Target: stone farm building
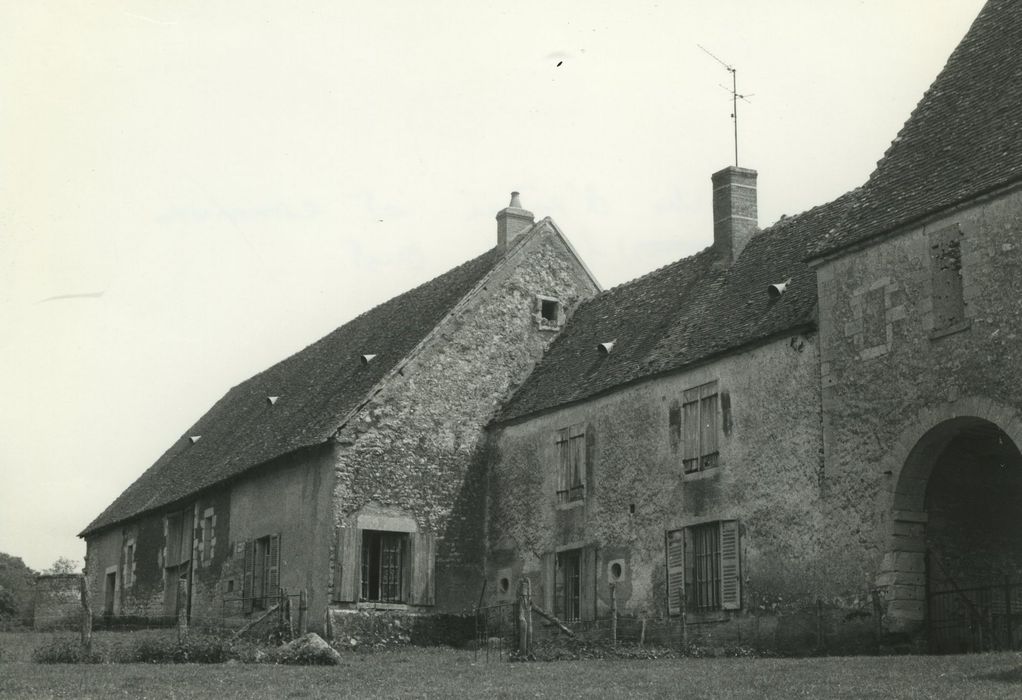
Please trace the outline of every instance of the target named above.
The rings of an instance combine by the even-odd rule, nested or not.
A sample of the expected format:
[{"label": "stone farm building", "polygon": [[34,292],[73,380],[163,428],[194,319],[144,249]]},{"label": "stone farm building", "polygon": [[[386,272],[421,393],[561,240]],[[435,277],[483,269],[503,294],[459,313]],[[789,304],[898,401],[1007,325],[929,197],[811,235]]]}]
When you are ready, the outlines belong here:
[{"label": "stone farm building", "polygon": [[[609,614],[612,592],[621,616],[687,624],[709,637],[783,640],[800,649],[827,636],[832,648],[860,648],[878,632],[913,640],[928,628],[934,649],[977,648],[975,633],[1015,645],[1022,632],[1022,548],[1022,207],[1022,6],[1007,0],[990,0],[864,184],[839,198],[761,229],[757,225],[755,171],[731,166],[713,175],[714,243],[703,251],[603,292],[551,220],[534,223],[515,198],[499,215],[495,249],[351,321],[324,339],[233,389],[84,531],[95,602],[112,614],[173,613],[180,579],[192,615],[211,613],[233,596],[240,616],[255,614],[277,587],[308,590],[313,621],[367,607],[422,612],[465,610],[478,602],[510,601],[519,580],[528,577],[539,606],[582,627]],[[798,612],[817,611],[812,632]],[[939,622],[962,628],[935,637]]]}]

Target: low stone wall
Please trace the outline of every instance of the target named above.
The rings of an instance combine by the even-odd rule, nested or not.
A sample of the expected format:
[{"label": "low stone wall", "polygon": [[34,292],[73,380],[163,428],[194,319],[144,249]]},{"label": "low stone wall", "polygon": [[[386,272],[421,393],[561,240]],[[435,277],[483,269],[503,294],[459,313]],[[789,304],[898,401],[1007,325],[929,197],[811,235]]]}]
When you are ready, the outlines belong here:
[{"label": "low stone wall", "polygon": [[80,583],[82,576],[78,574],[44,574],[36,577],[34,588],[34,609],[33,626],[35,630],[69,629],[80,626],[82,612],[80,593]]}]

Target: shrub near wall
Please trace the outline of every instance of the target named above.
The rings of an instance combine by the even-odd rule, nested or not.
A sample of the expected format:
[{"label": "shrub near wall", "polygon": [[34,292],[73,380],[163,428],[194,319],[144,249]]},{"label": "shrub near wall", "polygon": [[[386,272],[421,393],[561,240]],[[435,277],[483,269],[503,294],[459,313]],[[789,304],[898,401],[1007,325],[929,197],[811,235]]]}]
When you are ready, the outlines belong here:
[{"label": "shrub near wall", "polygon": [[330,611],[330,636],[337,647],[380,647],[404,645],[434,646],[441,645],[460,647],[472,640],[475,633],[475,618],[471,615],[448,614],[416,615],[401,611],[354,610],[350,611]]}]

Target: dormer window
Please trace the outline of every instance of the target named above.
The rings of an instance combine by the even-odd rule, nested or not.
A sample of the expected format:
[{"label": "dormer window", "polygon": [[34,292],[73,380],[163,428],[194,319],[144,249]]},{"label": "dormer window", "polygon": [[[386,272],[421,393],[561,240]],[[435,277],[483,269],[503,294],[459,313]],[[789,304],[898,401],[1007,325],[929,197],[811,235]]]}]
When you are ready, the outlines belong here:
[{"label": "dormer window", "polygon": [[559,329],[562,324],[562,317],[561,302],[555,298],[543,296],[537,296],[536,302],[537,312],[536,316],[538,325],[540,329]]}]

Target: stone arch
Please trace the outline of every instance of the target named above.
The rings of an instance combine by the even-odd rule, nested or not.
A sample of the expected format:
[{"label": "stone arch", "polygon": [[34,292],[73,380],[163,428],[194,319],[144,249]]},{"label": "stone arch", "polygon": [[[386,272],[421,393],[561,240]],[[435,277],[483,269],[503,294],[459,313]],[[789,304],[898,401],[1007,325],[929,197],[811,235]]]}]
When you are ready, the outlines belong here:
[{"label": "stone arch", "polygon": [[927,490],[934,468],[942,454],[957,437],[969,431],[995,431],[1008,437],[1016,447],[1022,446],[1022,420],[1015,409],[992,400],[980,397],[968,397],[920,410],[914,420],[902,433],[882,462],[881,471],[891,476],[888,496],[886,545],[876,584],[886,598],[887,625],[888,631],[912,631],[918,629],[926,619],[927,563],[926,525],[929,519],[926,507]]}]

